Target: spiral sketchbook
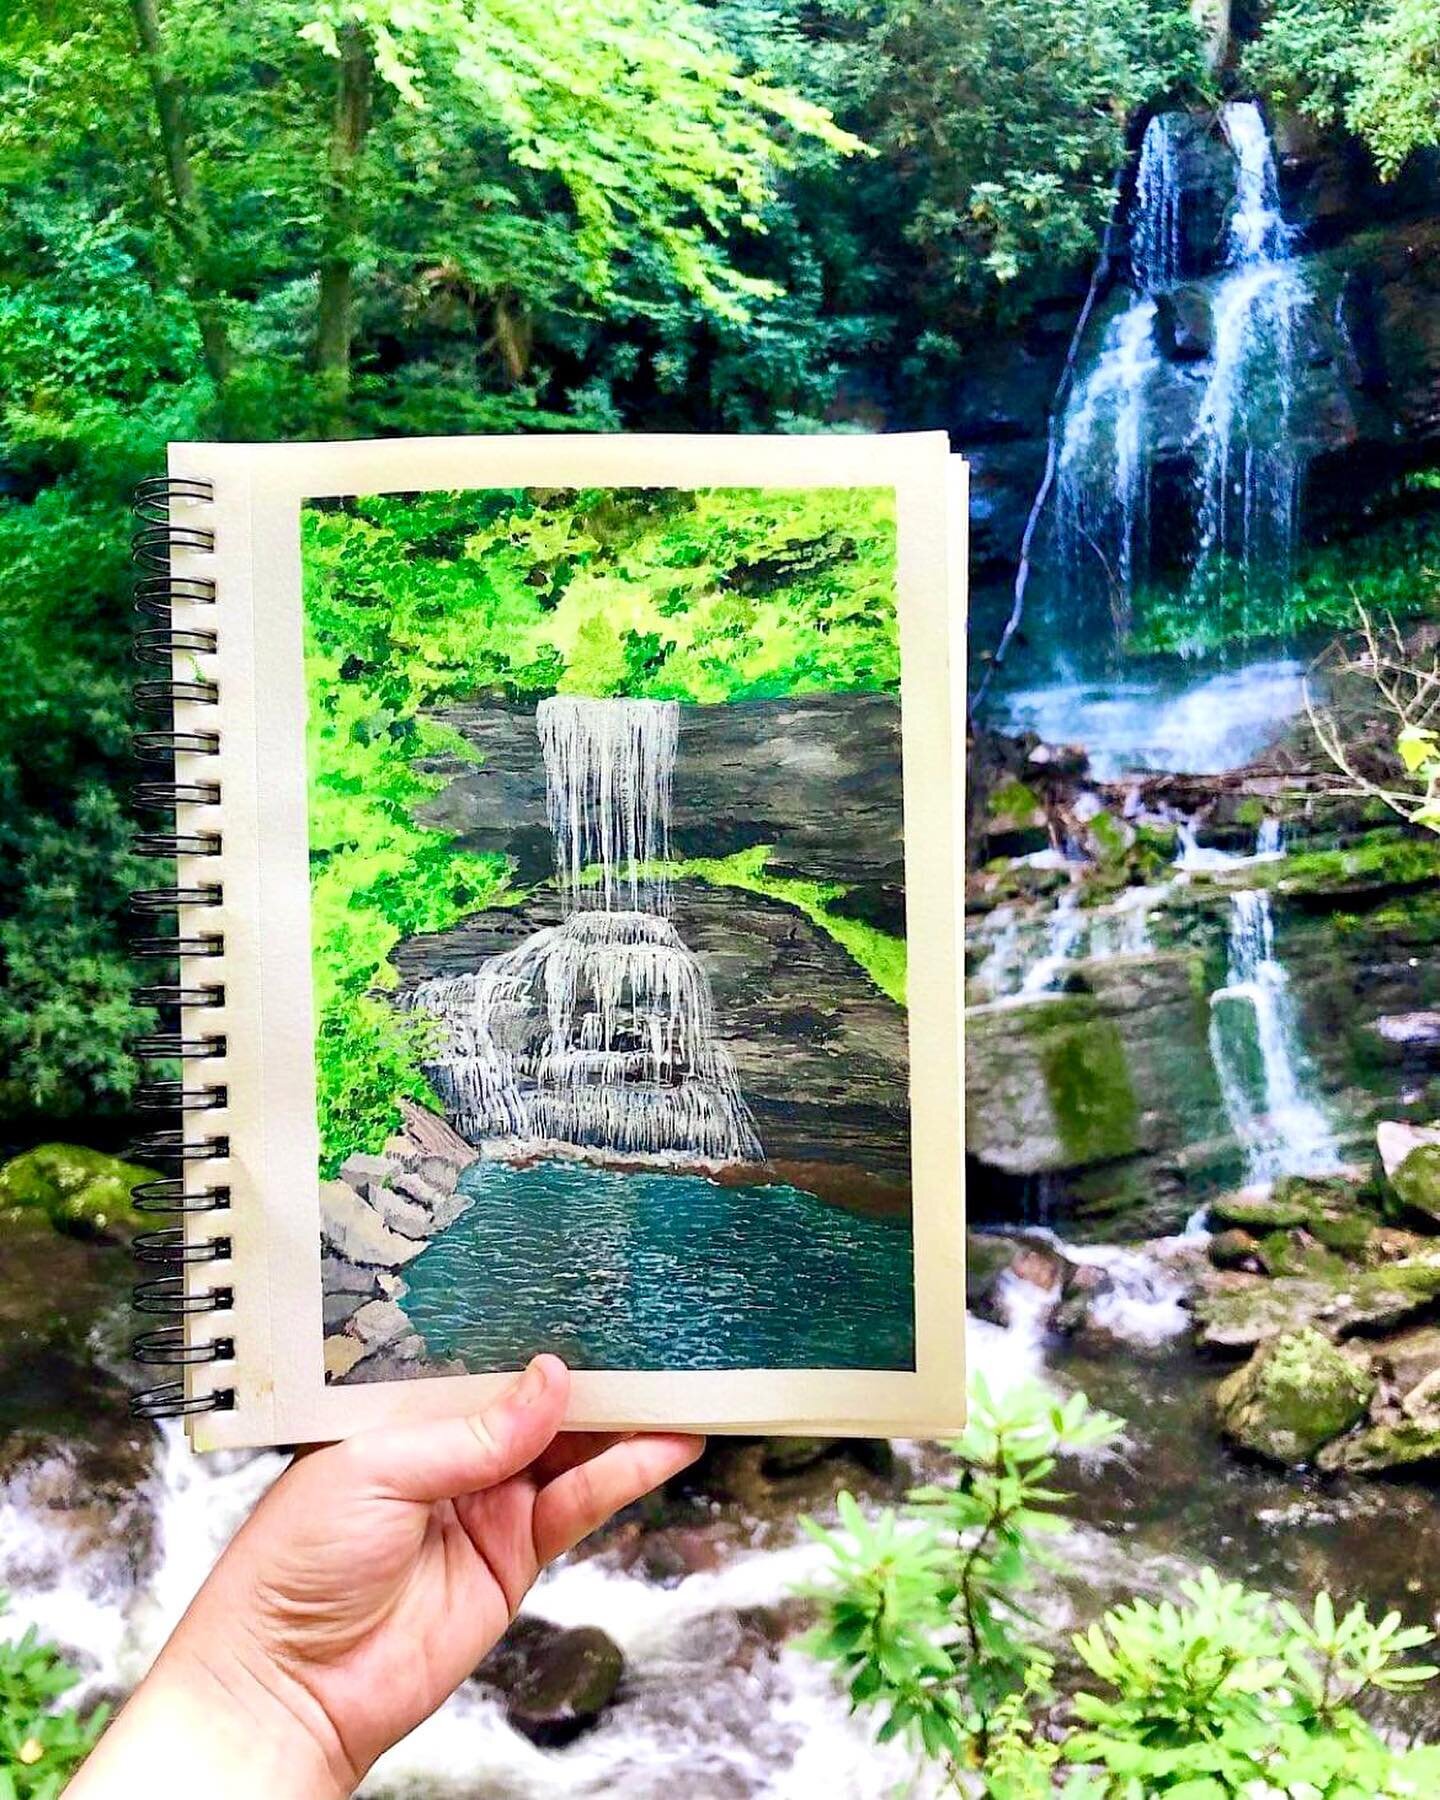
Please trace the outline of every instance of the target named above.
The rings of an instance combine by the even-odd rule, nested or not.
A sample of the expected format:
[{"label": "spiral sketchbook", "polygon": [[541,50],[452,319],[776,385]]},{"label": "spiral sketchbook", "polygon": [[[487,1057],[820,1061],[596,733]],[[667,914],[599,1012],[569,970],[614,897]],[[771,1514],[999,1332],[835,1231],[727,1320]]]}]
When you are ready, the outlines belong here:
[{"label": "spiral sketchbook", "polygon": [[158,961],[141,1105],[158,1116],[138,1155],[155,1171],[136,1204],[161,1218],[139,1238],[140,1363],[161,1367],[135,1404],[146,1416],[183,1416],[197,1448],[329,1440],[381,1422],[475,1410],[541,1349],[562,1354],[575,1371],[571,1424],[586,1428],[943,1435],[964,1421],[961,1072],[964,470],[939,432],[869,437],[520,437],[265,445],[179,444],[138,498],[140,708],[141,804],[169,815],[137,847],[174,865],[175,884],[136,896],[139,910],[179,921],[137,948]]}]

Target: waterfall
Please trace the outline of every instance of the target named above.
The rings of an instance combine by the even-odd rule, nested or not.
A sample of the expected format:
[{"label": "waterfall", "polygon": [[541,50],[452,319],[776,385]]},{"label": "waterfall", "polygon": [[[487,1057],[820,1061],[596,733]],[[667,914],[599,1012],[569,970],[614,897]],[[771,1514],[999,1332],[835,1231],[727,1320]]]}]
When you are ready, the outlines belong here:
[{"label": "waterfall", "polygon": [[1139,293],[1149,295],[1173,286],[1182,278],[1181,194],[1174,114],[1158,114],[1151,119],[1144,134],[1136,180],[1131,250],[1133,284]]},{"label": "waterfall", "polygon": [[1293,234],[1281,214],[1273,149],[1262,115],[1254,102],[1231,102],[1223,110],[1222,123],[1237,164],[1236,196],[1227,232],[1226,275],[1214,298],[1212,367],[1197,417],[1199,534],[1192,585],[1205,580],[1219,554],[1237,560],[1248,591],[1262,572],[1282,586],[1292,563],[1303,460],[1295,440],[1292,420],[1298,363],[1297,326],[1309,293],[1293,257]]},{"label": "waterfall", "polygon": [[1027,1001],[1057,990],[1068,965],[1075,962],[1100,962],[1119,957],[1142,954],[1151,947],[1148,911],[1158,895],[1154,888],[1130,889],[1108,907],[1081,909],[1075,889],[1063,890],[1051,912],[1039,921],[1023,921],[1012,906],[998,906],[976,930],[975,941],[987,944],[987,954],[973,977],[975,988],[985,997],[979,1004]]},{"label": "waterfall", "polygon": [[[608,699],[563,695],[540,701],[535,718],[545,761],[548,819],[553,841],[556,878],[572,911],[586,905],[612,912],[622,898],[631,910],[661,911],[666,903],[661,865],[668,856],[672,782],[678,741],[679,705],[674,701]],[[585,872],[597,869],[600,879],[585,881]]]},{"label": "waterfall", "polygon": [[679,708],[675,702],[565,697],[540,702],[536,722],[545,767],[556,876],[564,917],[468,973],[425,981],[401,1003],[437,1022],[438,1040],[424,1067],[453,1127],[470,1142],[520,1153],[551,1147],[668,1161],[751,1162],[763,1156],[729,1053],[717,1042],[713,998],[706,973],[667,917],[670,899],[662,865],[667,855]]},{"label": "waterfall", "polygon": [[1019,993],[1027,996],[1048,991],[1057,980],[1064,965],[1080,948],[1085,932],[1085,915],[1080,909],[1078,892],[1072,887],[1061,893],[1047,921],[1044,952],[1022,978]]},{"label": "waterfall", "polygon": [[1137,579],[1145,573],[1149,536],[1149,465],[1145,427],[1147,382],[1160,361],[1154,343],[1155,302],[1141,297],[1108,324],[1095,367],[1076,390],[1066,414],[1057,474],[1057,534],[1062,566],[1072,578],[1099,562],[1104,572],[1118,629],[1125,629]]},{"label": "waterfall", "polygon": [[1266,1183],[1286,1174],[1323,1174],[1339,1167],[1337,1146],[1328,1120],[1308,1091],[1314,1076],[1301,1044],[1296,1009],[1286,973],[1277,956],[1269,894],[1252,890],[1233,895],[1226,984],[1211,996],[1210,1049],[1228,1119],[1245,1154],[1248,1179]]}]

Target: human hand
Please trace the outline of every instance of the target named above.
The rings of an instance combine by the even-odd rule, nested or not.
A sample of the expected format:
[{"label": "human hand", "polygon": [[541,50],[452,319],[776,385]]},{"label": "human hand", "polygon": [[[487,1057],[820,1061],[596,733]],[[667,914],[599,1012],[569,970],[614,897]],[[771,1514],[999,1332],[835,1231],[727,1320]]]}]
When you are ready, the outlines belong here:
[{"label": "human hand", "polygon": [[570,1374],[558,1357],[541,1356],[506,1394],[473,1418],[370,1431],[298,1459],[267,1494],[222,1557],[147,1677],[68,1791],[73,1800],[132,1794],[266,1795],[266,1800],[322,1800],[350,1793],[379,1754],[435,1710],[501,1636],[540,1569],[614,1514],[695,1460],[704,1440],[676,1435],[615,1437],[557,1433],[568,1395]]}]

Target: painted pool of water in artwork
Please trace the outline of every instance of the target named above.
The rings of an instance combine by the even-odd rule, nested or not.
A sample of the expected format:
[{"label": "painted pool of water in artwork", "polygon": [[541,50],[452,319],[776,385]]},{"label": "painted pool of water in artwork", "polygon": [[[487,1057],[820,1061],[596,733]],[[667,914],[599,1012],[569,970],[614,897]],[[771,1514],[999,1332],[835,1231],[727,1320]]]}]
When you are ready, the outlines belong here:
[{"label": "painted pool of water in artwork", "polygon": [[543,1348],[563,1355],[576,1367],[598,1369],[840,1368],[909,1369],[914,1355],[912,1236],[907,1222],[854,1215],[789,1185],[723,1186],[696,1174],[662,1171],[622,1172],[556,1162],[519,1167],[481,1161],[461,1178],[475,1204],[403,1272],[409,1290],[401,1302],[435,1358],[458,1358],[474,1370],[515,1367]]}]

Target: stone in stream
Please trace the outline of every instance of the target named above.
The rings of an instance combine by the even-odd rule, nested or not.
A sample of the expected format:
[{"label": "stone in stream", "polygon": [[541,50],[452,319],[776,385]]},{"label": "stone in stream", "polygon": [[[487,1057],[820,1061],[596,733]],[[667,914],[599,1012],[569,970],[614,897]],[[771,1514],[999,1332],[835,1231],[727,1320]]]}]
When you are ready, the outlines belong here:
[{"label": "stone in stream", "polygon": [[1391,1188],[1408,1209],[1436,1225],[1440,1225],[1440,1139],[1430,1137],[1414,1142],[1388,1172]]},{"label": "stone in stream", "polygon": [[1209,1260],[1218,1269],[1239,1269],[1262,1274],[1267,1272],[1261,1245],[1249,1232],[1239,1227],[1232,1226],[1213,1234],[1206,1247]]},{"label": "stone in stream", "polygon": [[1156,298],[1156,342],[1162,356],[1170,361],[1179,363],[1203,361],[1211,355],[1215,343],[1209,295],[1203,287],[1187,284]]},{"label": "stone in stream", "polygon": [[1310,1275],[1271,1278],[1234,1271],[1216,1271],[1206,1278],[1195,1303],[1199,1344],[1206,1349],[1249,1349],[1272,1337],[1313,1325],[1338,1338],[1353,1334],[1378,1335],[1418,1318],[1440,1301],[1440,1254],[1434,1252],[1364,1269],[1335,1260],[1321,1272],[1318,1258]]},{"label": "stone in stream", "polygon": [[1282,1466],[1300,1466],[1310,1462],[1321,1447],[1343,1434],[1362,1417],[1376,1383],[1367,1366],[1311,1328],[1303,1328],[1263,1343],[1251,1360],[1221,1383],[1214,1398],[1224,1434],[1240,1447]]},{"label": "stone in stream", "polygon": [[473,1674],[477,1682],[498,1689],[504,1696],[506,1718],[512,1727],[538,1745],[551,1748],[566,1745],[595,1724],[615,1697],[625,1671],[622,1651],[601,1628],[590,1626],[568,1629],[522,1614]]}]

